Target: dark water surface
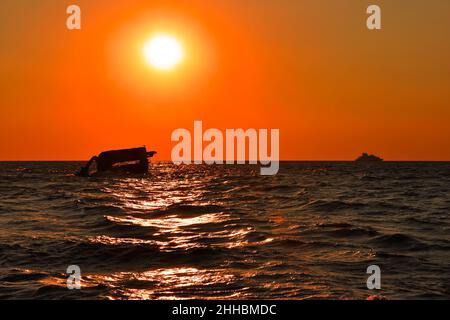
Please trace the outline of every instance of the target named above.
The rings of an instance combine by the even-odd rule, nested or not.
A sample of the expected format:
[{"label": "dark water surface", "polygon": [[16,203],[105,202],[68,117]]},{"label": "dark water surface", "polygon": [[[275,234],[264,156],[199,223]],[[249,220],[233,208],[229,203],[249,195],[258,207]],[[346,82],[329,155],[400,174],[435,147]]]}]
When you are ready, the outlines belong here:
[{"label": "dark water surface", "polygon": [[[278,176],[259,176],[259,168],[250,166],[177,166],[167,163],[154,163],[149,176],[125,176],[82,178],[71,175],[82,164],[74,162],[51,162],[21,163],[0,163],[0,298],[52,299],[75,298],[113,299],[234,298],[302,299],[309,298],[344,299],[352,298],[363,299],[375,293],[366,289],[367,267],[372,264],[380,265],[382,274],[382,295],[389,299],[430,299],[450,298],[450,163],[387,163],[367,166],[346,162],[283,162]],[[83,279],[83,289],[70,291],[66,287],[66,268],[70,265],[80,265]]]}]

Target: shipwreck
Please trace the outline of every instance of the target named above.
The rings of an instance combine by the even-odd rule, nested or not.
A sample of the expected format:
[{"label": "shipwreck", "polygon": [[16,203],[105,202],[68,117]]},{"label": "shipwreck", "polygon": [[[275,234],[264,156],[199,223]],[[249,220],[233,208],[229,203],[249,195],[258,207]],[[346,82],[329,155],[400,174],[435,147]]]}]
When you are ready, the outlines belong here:
[{"label": "shipwreck", "polygon": [[149,165],[149,158],[153,157],[158,152],[152,151],[147,152],[145,145],[144,147],[106,151],[101,153],[97,156],[93,156],[87,163],[76,175],[86,177],[94,175],[98,173],[107,172],[138,173],[148,173]]}]

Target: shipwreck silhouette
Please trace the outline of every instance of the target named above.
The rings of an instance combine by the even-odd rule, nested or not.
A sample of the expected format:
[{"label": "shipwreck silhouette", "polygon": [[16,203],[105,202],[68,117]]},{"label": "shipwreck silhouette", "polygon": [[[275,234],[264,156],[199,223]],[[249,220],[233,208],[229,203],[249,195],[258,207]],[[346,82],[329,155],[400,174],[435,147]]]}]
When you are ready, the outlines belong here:
[{"label": "shipwreck silhouette", "polygon": [[89,160],[85,166],[81,168],[77,175],[87,177],[102,172],[118,172],[141,173],[147,173],[149,168],[149,162],[148,158],[152,157],[158,152],[152,151],[147,152],[146,147],[138,147],[129,149],[113,150],[102,152],[98,156],[94,156]]}]

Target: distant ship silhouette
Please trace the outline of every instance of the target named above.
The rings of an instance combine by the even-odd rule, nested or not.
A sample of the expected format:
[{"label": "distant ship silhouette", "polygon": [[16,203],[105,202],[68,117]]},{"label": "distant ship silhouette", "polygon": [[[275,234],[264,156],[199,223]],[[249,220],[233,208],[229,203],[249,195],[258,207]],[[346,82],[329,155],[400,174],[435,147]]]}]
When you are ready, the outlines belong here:
[{"label": "distant ship silhouette", "polygon": [[358,162],[382,162],[383,160],[383,159],[372,154],[370,155],[367,153],[362,153],[362,155],[358,157],[355,161]]}]

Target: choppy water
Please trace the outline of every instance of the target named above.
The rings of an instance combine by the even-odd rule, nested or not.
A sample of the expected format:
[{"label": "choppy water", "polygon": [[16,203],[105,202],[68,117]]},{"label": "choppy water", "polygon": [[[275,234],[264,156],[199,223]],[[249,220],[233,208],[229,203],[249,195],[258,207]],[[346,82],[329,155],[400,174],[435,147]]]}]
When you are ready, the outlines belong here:
[{"label": "choppy water", "polygon": [[[69,298],[119,299],[136,298],[162,299],[185,298],[295,299],[314,298],[343,299],[364,299],[375,293],[366,289],[366,268],[372,264],[380,265],[382,273],[382,290],[378,293],[389,299],[450,298],[450,163],[386,163],[378,165],[363,166],[348,162],[282,162],[279,174],[272,177],[260,177],[258,168],[250,166],[177,166],[167,163],[154,163],[149,177],[127,176],[84,178],[71,176],[82,165],[76,162],[56,163],[0,163],[0,298],[64,299]],[[82,270],[83,288],[77,292],[66,289],[66,267],[78,264]]]}]

